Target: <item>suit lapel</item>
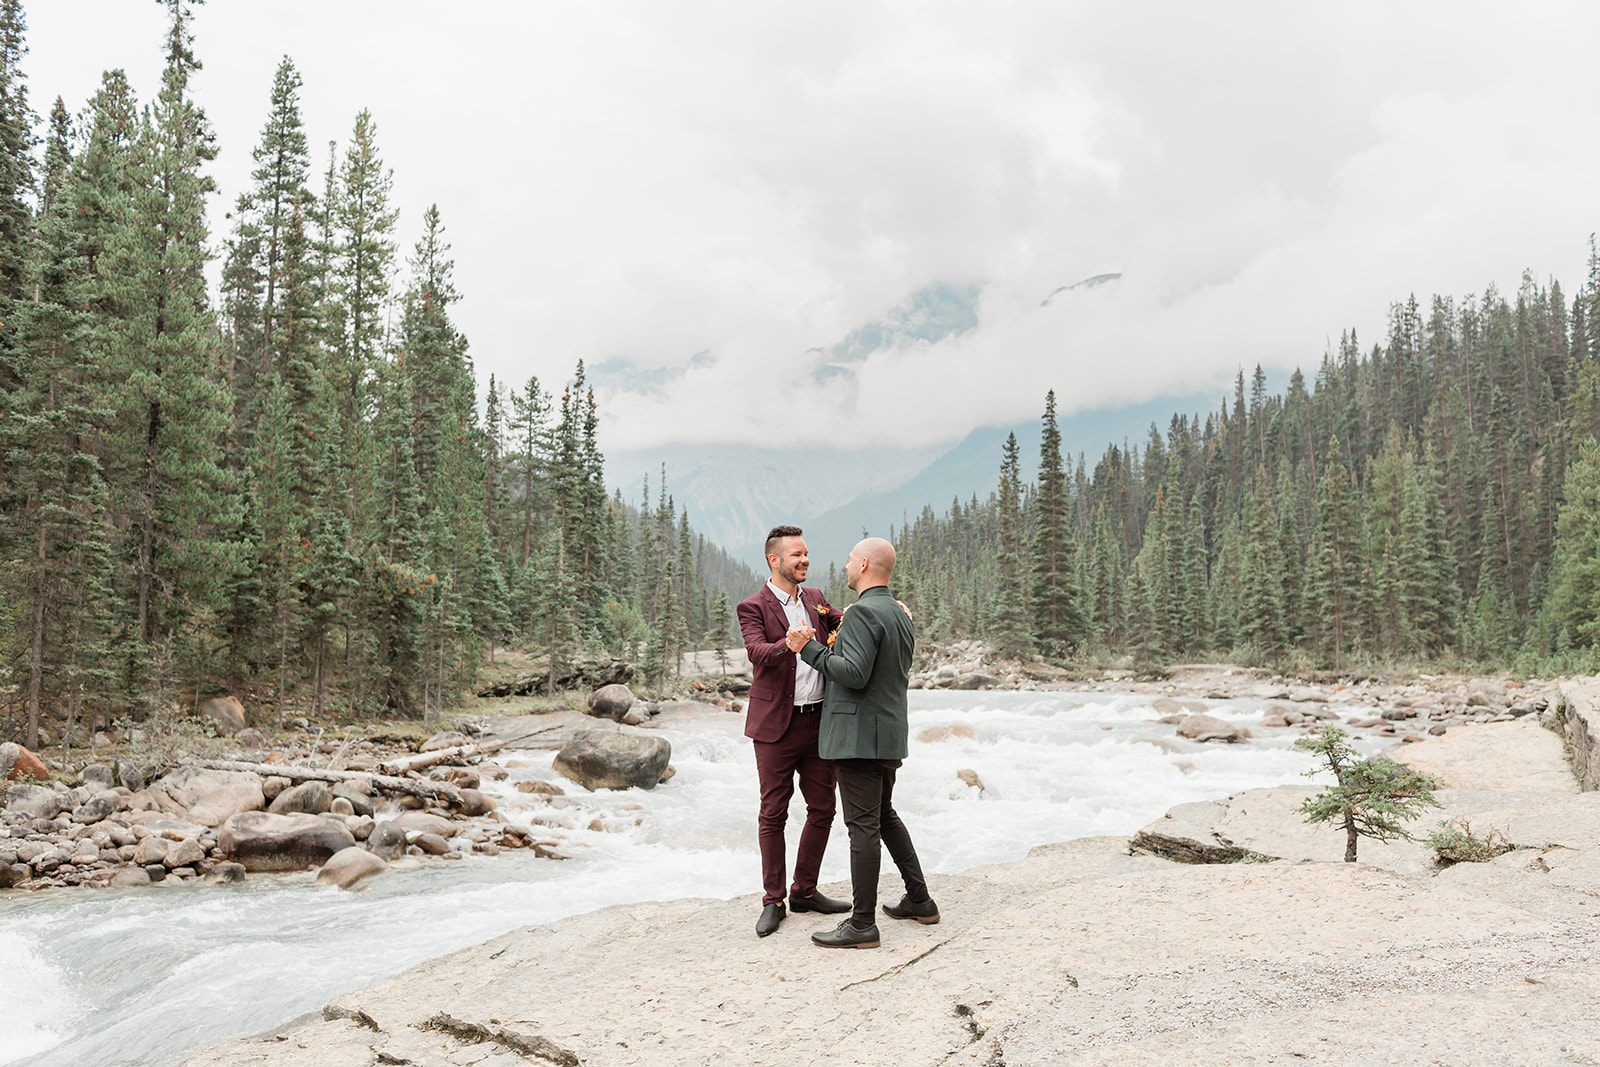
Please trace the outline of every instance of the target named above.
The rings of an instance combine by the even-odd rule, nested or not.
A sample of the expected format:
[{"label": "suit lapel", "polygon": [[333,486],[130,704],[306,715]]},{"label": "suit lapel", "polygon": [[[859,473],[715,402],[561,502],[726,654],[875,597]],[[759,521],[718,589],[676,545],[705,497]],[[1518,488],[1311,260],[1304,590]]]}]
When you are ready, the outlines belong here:
[{"label": "suit lapel", "polygon": [[788,628],[787,617],[783,607],[769,585],[764,583],[762,587],[768,620],[770,635],[773,626],[777,626],[777,631],[780,637],[787,634]]}]

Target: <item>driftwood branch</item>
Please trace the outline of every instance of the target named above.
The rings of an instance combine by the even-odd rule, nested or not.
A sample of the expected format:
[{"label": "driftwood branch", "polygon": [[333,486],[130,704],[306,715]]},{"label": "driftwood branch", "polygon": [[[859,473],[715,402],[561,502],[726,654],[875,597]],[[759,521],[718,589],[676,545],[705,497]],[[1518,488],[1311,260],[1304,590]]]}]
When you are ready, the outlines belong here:
[{"label": "driftwood branch", "polygon": [[308,767],[212,759],[181,760],[182,764],[206,769],[249,772],[261,775],[286,777],[293,781],[313,780],[335,782],[356,780],[369,782],[374,788],[385,792],[411,795],[426,800],[443,800],[454,806],[461,806],[462,799],[459,789],[449,783],[423,779],[414,779],[354,771],[340,771]]},{"label": "driftwood branch", "polygon": [[507,739],[453,747],[390,760],[379,764],[379,769],[386,774],[397,775],[442,763],[463,760],[469,757],[485,755],[507,747],[523,740],[562,729],[560,724]]}]

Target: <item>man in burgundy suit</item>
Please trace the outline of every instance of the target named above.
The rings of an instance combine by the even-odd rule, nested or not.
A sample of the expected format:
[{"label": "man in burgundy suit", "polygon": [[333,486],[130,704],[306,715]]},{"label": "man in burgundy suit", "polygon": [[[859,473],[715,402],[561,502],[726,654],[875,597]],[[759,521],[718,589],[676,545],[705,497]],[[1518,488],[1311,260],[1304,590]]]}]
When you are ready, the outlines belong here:
[{"label": "man in burgundy suit", "polygon": [[788,907],[797,912],[842,913],[851,910],[851,903],[828,898],[816,890],[817,876],[836,808],[834,764],[818,757],[818,728],[823,696],[823,677],[791,651],[786,640],[791,628],[803,624],[814,628],[822,642],[836,629],[842,615],[828,604],[820,590],[801,587],[810,563],[800,527],[779,525],[771,530],[764,545],[771,576],[761,590],[738,605],[737,615],[752,669],[745,733],[753,739],[761,794],[758,837],[764,882],[763,910],[757,924],[758,937],[773,933],[785,917],[785,827],[796,776],[808,810],[800,838]]}]

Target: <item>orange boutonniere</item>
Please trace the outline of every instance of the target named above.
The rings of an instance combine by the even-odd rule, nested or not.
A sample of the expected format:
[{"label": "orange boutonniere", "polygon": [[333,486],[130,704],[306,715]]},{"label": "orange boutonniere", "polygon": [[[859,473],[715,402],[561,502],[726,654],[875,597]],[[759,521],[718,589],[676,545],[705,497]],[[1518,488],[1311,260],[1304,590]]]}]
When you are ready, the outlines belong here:
[{"label": "orange boutonniere", "polygon": [[836,630],[828,635],[826,644],[830,648],[834,646],[838,635],[837,630]]},{"label": "orange boutonniere", "polygon": [[816,609],[820,617],[821,616],[827,616],[831,610],[828,604],[824,603],[819,603]]}]

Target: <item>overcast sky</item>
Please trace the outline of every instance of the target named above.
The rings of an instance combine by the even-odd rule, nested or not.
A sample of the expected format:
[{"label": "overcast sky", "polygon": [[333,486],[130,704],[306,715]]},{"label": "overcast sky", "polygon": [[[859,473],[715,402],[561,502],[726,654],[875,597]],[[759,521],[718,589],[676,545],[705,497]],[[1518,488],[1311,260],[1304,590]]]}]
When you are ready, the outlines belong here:
[{"label": "overcast sky", "polygon": [[[629,375],[603,375],[604,446],[621,449],[672,441],[782,443],[773,426],[785,411],[839,445],[946,441],[977,425],[1036,417],[1049,387],[1067,412],[1229,382],[1238,366],[1312,366],[1345,326],[1379,341],[1388,304],[1409,294],[1514,291],[1524,267],[1573,291],[1581,283],[1588,234],[1600,226],[1600,68],[1592,61],[1600,13],[1596,4],[970,3],[607,3],[213,0],[196,17],[197,93],[219,136],[212,232],[219,244],[263,124],[274,67],[287,53],[305,78],[302,105],[319,172],[363,106],[375,114],[381,153],[394,170],[402,249],[410,249],[426,205],[438,202],[457,260],[458,318],[482,379],[564,381],[578,359],[658,370],[648,390],[619,387]],[[157,90],[165,9],[148,0],[30,0],[27,74],[37,112],[61,94],[76,113],[108,67],[124,67],[143,101]],[[845,373],[816,373],[854,330],[884,321],[937,285],[977,294],[976,325],[932,343],[900,335]],[[1046,296],[1102,272],[1123,275],[1113,283]]]}]

